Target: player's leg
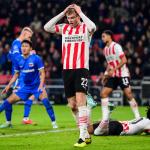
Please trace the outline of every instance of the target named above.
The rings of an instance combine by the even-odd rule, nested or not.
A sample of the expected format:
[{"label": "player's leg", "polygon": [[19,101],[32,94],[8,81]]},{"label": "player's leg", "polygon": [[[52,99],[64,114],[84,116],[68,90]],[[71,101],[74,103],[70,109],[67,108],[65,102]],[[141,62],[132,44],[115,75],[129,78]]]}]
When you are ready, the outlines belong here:
[{"label": "player's leg", "polygon": [[31,119],[29,119],[29,116],[31,111],[31,107],[33,103],[33,99],[29,98],[31,99],[26,100],[24,106],[24,116],[22,122],[24,124],[32,124],[33,123]]},{"label": "player's leg", "polygon": [[100,135],[104,133],[104,131],[105,133],[108,127],[109,119],[110,110],[109,109],[109,96],[113,90],[113,88],[105,87],[104,87],[101,92],[100,94],[101,98],[101,102],[102,114],[102,118],[100,123],[98,127],[95,129],[94,134],[95,135]]},{"label": "player's leg", "polygon": [[8,98],[4,100],[4,101],[0,106],[0,112],[4,111],[5,109],[6,123],[1,125],[0,124],[0,128],[3,128],[12,127],[11,123],[12,111],[12,104],[20,100],[20,96],[19,98],[15,93],[12,93]]},{"label": "player's leg", "polygon": [[54,127],[55,129],[58,128],[56,121],[55,115],[52,105],[51,106],[49,99],[48,101],[48,96],[46,91],[44,88],[42,92],[39,97],[39,98],[42,102],[45,107],[48,114],[52,122],[53,129]]},{"label": "player's leg", "polygon": [[72,112],[72,114],[77,124],[78,127],[78,120],[79,114],[78,113],[78,109],[76,105],[76,97],[74,96],[67,98],[68,102],[68,105]]},{"label": "player's leg", "polygon": [[122,80],[120,84],[122,89],[123,89],[124,93],[127,98],[131,108],[133,112],[136,119],[140,118],[140,114],[138,109],[138,105],[135,99],[134,98],[131,88],[130,83],[130,81],[128,77],[124,77],[123,79],[122,77]]},{"label": "player's leg", "polygon": [[89,71],[86,69],[78,69],[80,70],[76,70],[75,75],[74,81],[75,88],[76,104],[77,108],[78,106],[78,110],[79,116],[78,121],[80,133],[78,142],[73,146],[79,147],[83,147],[87,144],[91,143],[91,138],[89,134],[87,129],[88,125],[89,115],[90,113],[87,107],[87,99],[86,95],[88,90],[88,85]]}]

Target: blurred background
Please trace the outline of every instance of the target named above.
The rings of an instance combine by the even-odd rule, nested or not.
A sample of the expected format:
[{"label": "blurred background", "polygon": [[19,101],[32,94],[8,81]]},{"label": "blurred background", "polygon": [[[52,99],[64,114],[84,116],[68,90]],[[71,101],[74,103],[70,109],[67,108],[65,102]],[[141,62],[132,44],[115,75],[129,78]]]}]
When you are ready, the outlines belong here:
[{"label": "blurred background", "polygon": [[[148,103],[150,98],[149,94],[150,88],[150,18],[150,0],[101,0],[77,0],[75,1],[61,0],[0,0],[0,88],[3,88],[7,84],[11,77],[11,64],[7,58],[8,53],[12,42],[17,37],[24,26],[30,26],[34,32],[33,42],[33,46],[37,53],[43,58],[45,66],[46,76],[46,84],[49,95],[56,104],[66,103],[66,99],[64,94],[62,76],[61,46],[61,36],[47,33],[43,29],[44,24],[50,19],[65,9],[65,7],[74,2],[81,6],[83,11],[91,20],[95,22],[97,29],[93,36],[90,47],[90,72],[91,76],[90,85],[90,92],[96,101],[100,101],[99,92],[101,85],[100,81],[106,66],[106,62],[102,52],[103,48],[103,44],[101,40],[101,34],[103,30],[109,29],[113,31],[114,35],[114,40],[122,45],[125,53],[128,59],[128,65],[131,75],[131,83],[135,97],[140,105]],[[118,90],[111,95],[111,100],[118,104],[126,104],[125,98],[119,88]],[[66,21],[65,17],[62,21]]]}]

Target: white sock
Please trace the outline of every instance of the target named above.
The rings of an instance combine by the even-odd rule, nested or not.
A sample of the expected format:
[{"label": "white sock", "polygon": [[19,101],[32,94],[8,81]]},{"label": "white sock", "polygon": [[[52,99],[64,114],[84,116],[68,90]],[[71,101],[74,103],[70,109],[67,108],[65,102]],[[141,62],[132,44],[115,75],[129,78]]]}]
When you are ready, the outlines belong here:
[{"label": "white sock", "polygon": [[6,121],[6,124],[11,124],[11,121]]},{"label": "white sock", "polygon": [[85,141],[85,137],[87,137],[87,117],[88,119],[87,114],[87,106],[80,106],[79,108],[78,106],[79,114],[79,123],[80,135],[79,139],[80,138]]},{"label": "white sock", "polygon": [[129,102],[131,108],[135,116],[135,118],[140,118],[140,116],[137,103],[133,97]]},{"label": "white sock", "polygon": [[102,121],[108,121],[109,119],[109,105],[108,107],[109,102],[109,98],[102,98],[101,100],[102,114]]},{"label": "white sock", "polygon": [[24,117],[23,120],[25,121],[29,120],[29,117]]},{"label": "white sock", "polygon": [[53,120],[52,125],[55,125],[56,123],[56,121],[54,121]]}]

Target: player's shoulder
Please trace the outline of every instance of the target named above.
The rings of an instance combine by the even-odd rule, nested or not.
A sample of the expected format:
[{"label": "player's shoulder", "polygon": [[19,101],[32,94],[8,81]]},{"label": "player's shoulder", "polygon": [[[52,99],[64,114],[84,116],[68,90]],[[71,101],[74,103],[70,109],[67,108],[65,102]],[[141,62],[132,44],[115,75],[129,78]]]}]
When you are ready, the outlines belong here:
[{"label": "player's shoulder", "polygon": [[12,42],[12,46],[17,45],[21,45],[21,41],[18,39],[16,39]]},{"label": "player's shoulder", "polygon": [[117,49],[122,49],[122,47],[119,43],[115,42],[112,43],[114,43],[114,47]]}]

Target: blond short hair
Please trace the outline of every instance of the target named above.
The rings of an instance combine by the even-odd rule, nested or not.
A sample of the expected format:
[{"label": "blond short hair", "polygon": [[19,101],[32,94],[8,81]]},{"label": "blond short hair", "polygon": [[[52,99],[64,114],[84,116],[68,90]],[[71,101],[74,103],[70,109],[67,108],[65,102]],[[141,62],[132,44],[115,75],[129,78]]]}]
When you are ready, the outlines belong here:
[{"label": "blond short hair", "polygon": [[24,27],[21,32],[27,31],[31,32],[32,35],[33,33],[33,32],[31,28],[29,27]]},{"label": "blond short hair", "polygon": [[68,9],[65,15],[69,15],[75,13],[77,15],[78,15],[74,8],[68,8]]}]

